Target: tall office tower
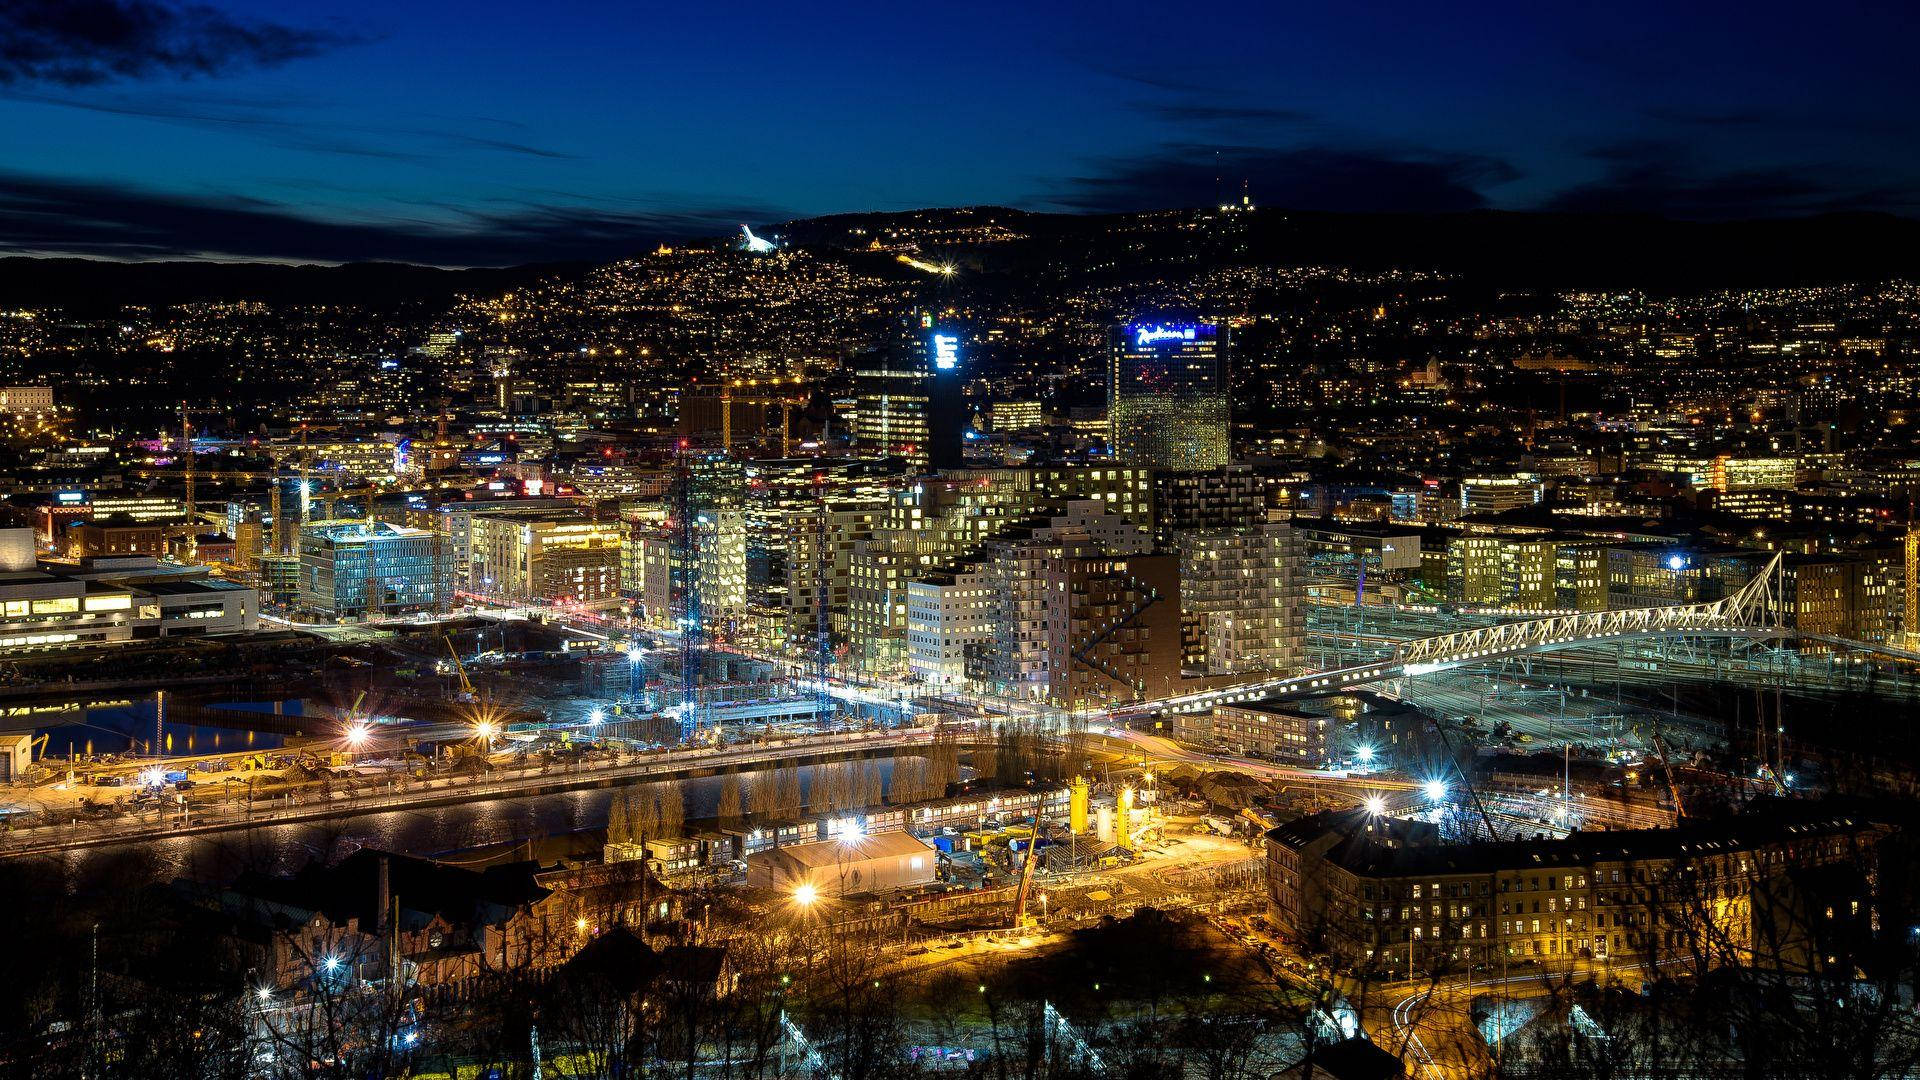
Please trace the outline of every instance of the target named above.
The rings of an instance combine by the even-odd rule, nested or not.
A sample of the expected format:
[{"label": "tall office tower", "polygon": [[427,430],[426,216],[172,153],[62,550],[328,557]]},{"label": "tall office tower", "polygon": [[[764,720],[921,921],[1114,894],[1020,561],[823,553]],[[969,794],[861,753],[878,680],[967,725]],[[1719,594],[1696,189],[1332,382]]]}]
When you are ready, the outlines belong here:
[{"label": "tall office tower", "polygon": [[1201,321],[1174,323],[1130,323],[1115,328],[1110,355],[1108,397],[1109,446],[1114,458],[1132,465],[1172,470],[1217,468],[1230,461],[1230,407],[1226,360],[1227,334],[1216,323]]},{"label": "tall office tower", "polygon": [[963,462],[962,445],[967,413],[962,398],[962,336],[957,328],[940,324],[929,314],[921,314],[893,348],[882,350],[855,373],[856,387],[854,430],[855,443],[865,452],[902,457],[923,468],[942,469],[959,467]]}]

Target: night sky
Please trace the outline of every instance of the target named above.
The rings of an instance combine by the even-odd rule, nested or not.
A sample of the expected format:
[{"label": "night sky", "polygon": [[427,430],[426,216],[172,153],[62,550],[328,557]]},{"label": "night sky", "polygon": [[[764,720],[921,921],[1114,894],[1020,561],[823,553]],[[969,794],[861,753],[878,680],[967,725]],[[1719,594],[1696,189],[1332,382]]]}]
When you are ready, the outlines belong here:
[{"label": "night sky", "polygon": [[1061,212],[1205,205],[1245,183],[1259,204],[1323,210],[1446,211],[1480,208],[1642,212],[1709,220],[1872,209],[1910,215],[1920,209],[1919,5],[1449,4],[853,4],[390,0],[378,4],[293,0],[0,0],[0,250],[124,257],[196,256],[314,260],[398,259],[456,266],[619,256],[659,240],[824,213],[990,203]]}]

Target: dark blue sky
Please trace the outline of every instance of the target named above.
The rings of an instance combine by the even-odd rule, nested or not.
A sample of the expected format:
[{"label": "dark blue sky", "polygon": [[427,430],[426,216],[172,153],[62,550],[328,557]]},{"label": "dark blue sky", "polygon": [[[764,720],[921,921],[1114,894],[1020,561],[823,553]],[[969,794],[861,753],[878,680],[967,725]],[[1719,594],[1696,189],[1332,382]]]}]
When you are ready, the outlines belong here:
[{"label": "dark blue sky", "polygon": [[1920,208],[1920,77],[1915,76],[1916,6],[1615,4],[850,4],[392,0],[379,4],[294,0],[4,0],[0,27],[0,249],[128,257],[176,255],[332,260],[389,258],[459,265],[621,255],[661,238],[838,211],[997,203],[1041,210],[1136,209],[1206,203],[1244,179],[1261,205],[1338,210],[1567,209],[1731,218],[1873,208],[1910,215]]}]

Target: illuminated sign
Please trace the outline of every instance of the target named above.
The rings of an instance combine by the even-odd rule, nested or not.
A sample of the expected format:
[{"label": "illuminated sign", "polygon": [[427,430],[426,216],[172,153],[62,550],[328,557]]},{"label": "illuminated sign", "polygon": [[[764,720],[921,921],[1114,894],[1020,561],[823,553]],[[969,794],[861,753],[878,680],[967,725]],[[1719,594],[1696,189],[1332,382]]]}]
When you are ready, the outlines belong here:
[{"label": "illuminated sign", "polygon": [[55,494],[56,501],[63,504],[74,504],[86,502],[86,493],[79,491],[63,491]]},{"label": "illuminated sign", "polygon": [[1136,327],[1133,331],[1137,348],[1168,341],[1181,342],[1194,341],[1200,337],[1213,337],[1213,327],[1209,325],[1188,325],[1166,326],[1157,325]]},{"label": "illuminated sign", "polygon": [[932,337],[936,370],[953,370],[958,364],[958,339],[956,335],[936,333]]}]

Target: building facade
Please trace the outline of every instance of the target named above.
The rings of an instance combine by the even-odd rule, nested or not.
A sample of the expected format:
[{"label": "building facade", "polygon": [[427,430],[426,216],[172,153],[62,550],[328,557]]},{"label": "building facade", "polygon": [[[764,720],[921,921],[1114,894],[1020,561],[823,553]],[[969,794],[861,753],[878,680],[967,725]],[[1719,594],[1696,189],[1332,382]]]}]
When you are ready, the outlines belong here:
[{"label": "building facade", "polygon": [[1141,467],[1178,470],[1205,470],[1227,465],[1230,460],[1230,405],[1225,328],[1212,321],[1171,323],[1131,323],[1114,328],[1110,344],[1108,380],[1109,451],[1117,461]]}]

